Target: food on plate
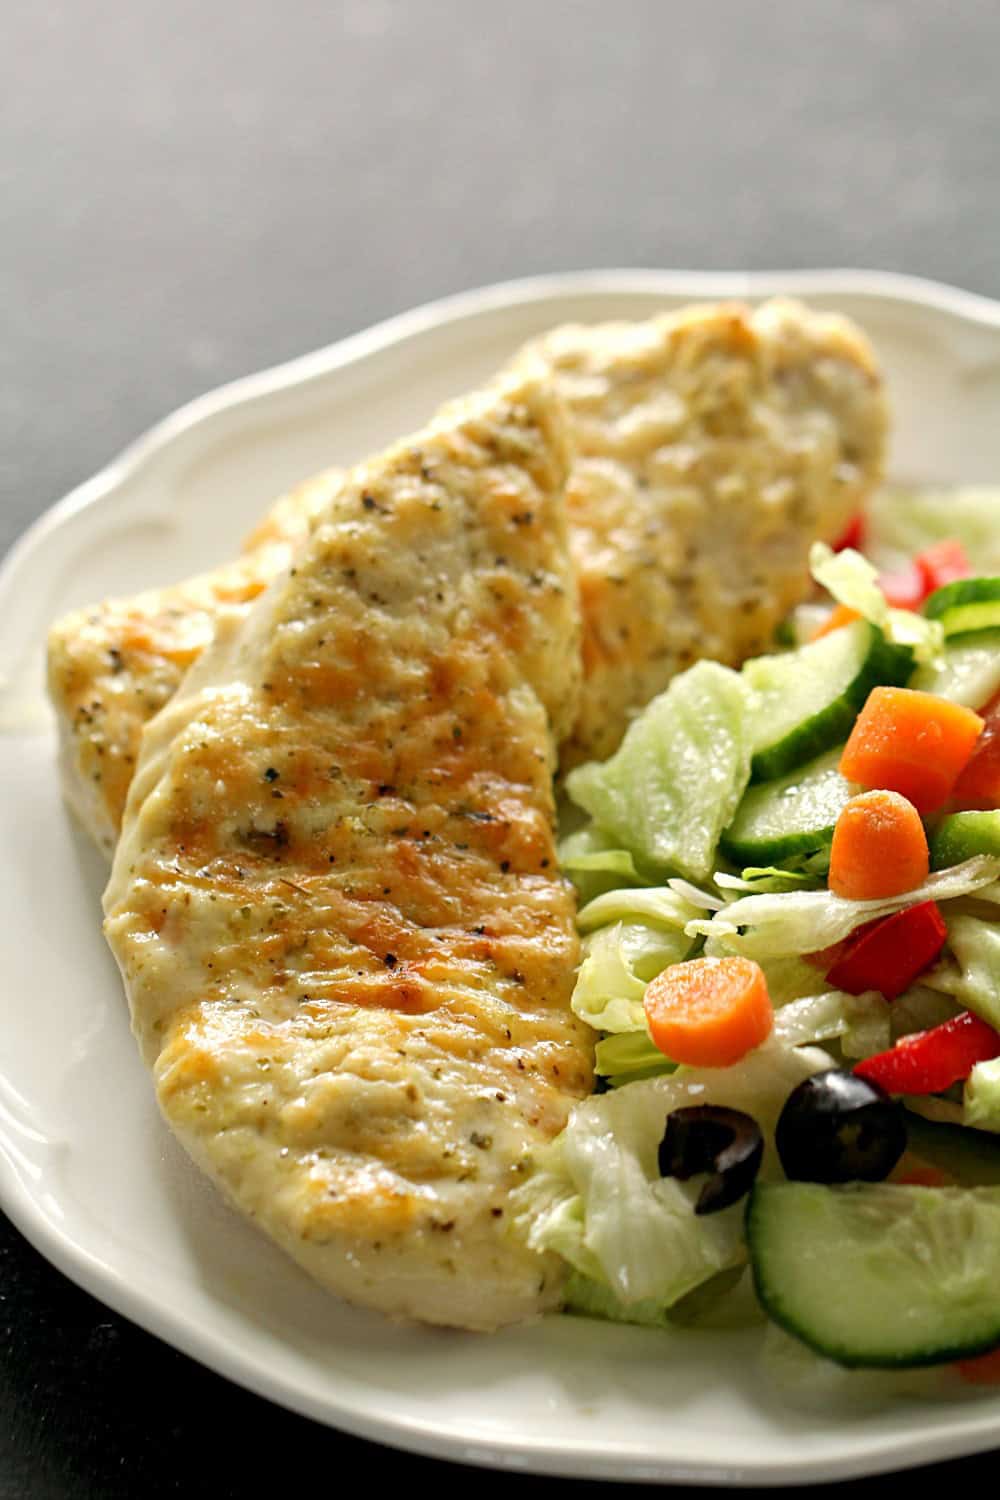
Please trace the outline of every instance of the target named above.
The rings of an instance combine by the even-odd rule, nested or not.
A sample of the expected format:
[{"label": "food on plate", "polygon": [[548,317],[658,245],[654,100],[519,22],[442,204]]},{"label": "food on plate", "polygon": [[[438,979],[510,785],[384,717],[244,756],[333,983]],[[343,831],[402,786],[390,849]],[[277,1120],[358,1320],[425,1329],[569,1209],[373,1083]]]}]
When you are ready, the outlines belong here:
[{"label": "food on plate", "polygon": [[153,1070],[160,1108],[182,1143],[234,1202],[330,1290],[388,1314],[483,1330],[535,1316],[561,1302],[562,1262],[530,1248],[511,1226],[510,1197],[532,1151],[555,1136],[592,1083],[592,1035],[569,1007],[577,949],[572,892],[556,866],[550,707],[572,703],[578,686],[578,614],[566,536],[564,489],[569,457],[562,411],[546,380],[526,370],[446,410],[423,432],[354,470],[317,518],[291,569],[246,614],[225,621],[178,693],[146,731],[105,900],[107,937],[122,969],[141,1052]]},{"label": "food on plate", "polygon": [[[489,390],[446,407],[424,433],[285,502],[239,564],[179,589],[82,613],[54,628],[49,669],[56,707],[75,718],[70,770],[84,814],[110,849],[127,798],[105,919],[163,1113],[191,1154],[232,1200],[330,1290],[391,1315],[484,1330],[556,1310],[663,1328],[753,1316],[847,1369],[950,1364],[982,1384],[1000,1338],[996,1235],[1000,1198],[1000,795],[1000,578],[971,564],[1000,568],[1000,538],[991,491],[904,495],[879,488],[886,424],[880,378],[865,339],[844,321],[776,302],[694,308],[641,323],[558,329],[523,350]],[[564,802],[556,845],[555,773]]]},{"label": "food on plate", "polygon": [[219,614],[245,610],[290,562],[292,551],[306,537],[313,519],[324,510],[341,482],[340,471],[330,469],[284,496],[249,537],[239,560],[180,584],[90,606],[61,617],[50,630],[48,645],[48,688],[59,726],[63,788],[66,798],[86,832],[109,856],[117,839],[144,726],[175,693],[188,669],[212,639]]},{"label": "food on plate", "polygon": [[[749,1278],[766,1317],[809,1350],[850,1369],[950,1365],[982,1384],[991,1370],[976,1357],[1000,1344],[997,1252],[1000,1086],[1000,795],[991,795],[1000,579],[972,578],[964,549],[939,537],[913,564],[921,588],[914,609],[894,604],[882,586],[885,574],[852,547],[812,549],[817,597],[795,609],[779,633],[784,648],[747,661],[739,672],[704,662],[680,674],[632,723],[615,755],[571,770],[566,787],[578,816],[561,841],[561,861],[578,886],[583,950],[572,1007],[597,1032],[596,1069],[604,1090],[575,1108],[562,1135],[535,1153],[535,1168],[516,1198],[531,1243],[568,1261],[567,1307],[587,1315],[659,1326],[745,1316],[737,1289]],[[960,1127],[944,1151],[920,1116]],[[980,763],[975,810],[965,810],[960,788]],[[871,544],[864,516],[847,537]]]},{"label": "food on plate", "polygon": [[530,347],[548,363],[571,415],[576,453],[568,494],[573,555],[581,590],[585,684],[578,720],[562,754],[565,766],[615,751],[633,714],[660,692],[677,672],[702,657],[734,665],[769,648],[775,626],[806,593],[809,543],[837,538],[882,477],[887,414],[880,373],[865,337],[849,321],[777,299],[753,310],[738,304],[697,305],[644,322],[561,327]]},{"label": "food on plate", "polygon": [[[813,539],[833,539],[882,475],[886,419],[881,377],[864,335],[845,320],[777,300],[753,311],[736,303],[700,306],[640,323],[559,328],[519,358],[545,359],[568,410],[574,460],[568,495],[572,545],[584,622],[584,688],[579,704],[552,703],[565,764],[611,753],[634,710],[643,707],[679,669],[704,656],[735,663],[768,646],[774,626],[808,589],[807,552]],[[99,605],[57,622],[50,637],[50,692],[61,723],[67,796],[96,840],[110,853],[117,834],[143,725],[174,693],[185,670],[210,640],[215,609],[247,602],[288,564],[288,544],[298,539],[316,504],[323,506],[337,483],[334,474],[288,497],[243,562],[188,585]]]}]

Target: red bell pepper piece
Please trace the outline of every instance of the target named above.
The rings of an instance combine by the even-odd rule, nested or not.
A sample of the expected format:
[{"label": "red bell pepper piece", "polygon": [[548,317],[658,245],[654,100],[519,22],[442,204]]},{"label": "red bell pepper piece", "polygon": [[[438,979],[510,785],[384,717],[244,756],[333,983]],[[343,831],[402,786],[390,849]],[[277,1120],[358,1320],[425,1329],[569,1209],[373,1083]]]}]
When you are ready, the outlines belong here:
[{"label": "red bell pepper piece", "polygon": [[915,563],[909,563],[902,572],[879,575],[878,583],[890,606],[894,608],[916,611],[922,606],[927,593],[924,577]]},{"label": "red bell pepper piece", "polygon": [[843,532],[832,545],[832,551],[837,552],[849,548],[859,551],[863,551],[866,535],[866,524],[864,514],[859,511],[847,525]]},{"label": "red bell pepper piece", "polygon": [[857,930],[843,947],[826,976],[831,984],[851,994],[860,994],[869,990],[879,991],[887,999],[897,998],[939,954],[946,940],[946,927],[936,903],[931,900],[899,911]]},{"label": "red bell pepper piece", "polygon": [[983,730],[964,769],[960,774],[952,791],[951,807],[961,810],[991,810],[1000,808],[1000,693],[980,712],[985,721]]},{"label": "red bell pepper piece", "polygon": [[972,576],[972,569],[963,545],[958,539],[947,539],[934,544],[917,555],[913,562],[923,578],[925,597],[949,583]]},{"label": "red bell pepper piece", "polygon": [[902,1038],[893,1048],[863,1060],[855,1066],[855,1073],[883,1087],[888,1093],[917,1095],[938,1093],[967,1078],[975,1064],[1000,1056],[1000,1033],[972,1013],[966,1011],[934,1028]]}]

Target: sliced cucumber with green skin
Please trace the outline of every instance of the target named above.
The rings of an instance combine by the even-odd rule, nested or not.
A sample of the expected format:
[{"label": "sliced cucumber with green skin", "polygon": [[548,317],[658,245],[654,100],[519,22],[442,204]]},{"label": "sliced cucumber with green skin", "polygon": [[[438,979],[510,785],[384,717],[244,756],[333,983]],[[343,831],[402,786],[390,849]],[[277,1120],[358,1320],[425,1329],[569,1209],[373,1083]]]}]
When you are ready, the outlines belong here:
[{"label": "sliced cucumber with green skin", "polygon": [[962,863],[976,855],[1000,855],[1000,811],[968,811],[952,814],[942,819],[929,839],[932,868],[938,870]]},{"label": "sliced cucumber with green skin", "polygon": [[756,1293],[772,1320],[818,1353],[849,1368],[901,1368],[942,1363],[984,1352],[1000,1344],[1000,1187],[934,1188],[884,1183],[834,1186],[798,1182],[757,1185],[747,1209],[747,1232]]},{"label": "sliced cucumber with green skin", "polygon": [[913,656],[910,648],[890,643],[879,628],[859,619],[789,653],[753,658],[742,667],[744,678],[757,695],[750,726],[753,747],[752,774],[754,781],[773,780],[846,739],[857,715],[872,688],[879,685],[904,685],[912,674]]},{"label": "sliced cucumber with green skin", "polygon": [[928,692],[976,710],[985,706],[1000,690],[1000,627],[960,636],[949,641],[946,646],[942,663],[938,666],[925,665],[918,668],[908,685],[914,689]]},{"label": "sliced cucumber with green skin", "polygon": [[993,576],[958,580],[934,592],[925,603],[924,612],[927,617],[940,621],[948,638],[1000,627],[1000,579]]},{"label": "sliced cucumber with green skin", "polygon": [[846,802],[861,789],[840,775],[838,765],[843,746],[838,747],[773,781],[755,784],[746,793],[729,828],[724,831],[720,840],[720,850],[728,859],[741,866],[776,864],[795,855],[812,853],[830,845],[836,821]]}]

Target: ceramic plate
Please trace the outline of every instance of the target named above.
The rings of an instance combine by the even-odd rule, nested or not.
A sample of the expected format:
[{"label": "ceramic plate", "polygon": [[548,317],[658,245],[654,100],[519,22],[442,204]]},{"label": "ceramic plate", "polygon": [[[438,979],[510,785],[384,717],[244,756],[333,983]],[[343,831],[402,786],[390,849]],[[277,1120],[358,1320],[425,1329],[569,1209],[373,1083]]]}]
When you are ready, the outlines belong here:
[{"label": "ceramic plate", "polygon": [[1000,1399],[820,1414],[792,1410],[759,1378],[758,1333],[659,1333],[563,1318],[489,1337],[398,1327],[330,1299],[220,1202],[167,1135],[131,1038],[119,979],[98,927],[104,865],[76,832],[61,805],[54,765],[54,728],[42,693],[42,642],[52,617],[96,597],[174,580],[223,559],[278,492],[314,470],[351,461],[420,424],[440,402],[488,378],[525,339],[558,322],[641,316],[695,298],[793,293],[856,318],[873,338],[885,366],[895,407],[894,478],[947,482],[1000,480],[1000,305],[924,283],[854,272],[748,276],[612,272],[548,278],[470,293],[408,314],[326,350],[208,395],[170,418],[44,517],[13,549],[0,576],[0,772],[0,844],[9,851],[0,916],[4,984],[0,993],[0,1202],[37,1248],[72,1279],[131,1319],[234,1381],[322,1422],[397,1446],[472,1463],[587,1477],[767,1485],[870,1473],[1000,1445]]}]

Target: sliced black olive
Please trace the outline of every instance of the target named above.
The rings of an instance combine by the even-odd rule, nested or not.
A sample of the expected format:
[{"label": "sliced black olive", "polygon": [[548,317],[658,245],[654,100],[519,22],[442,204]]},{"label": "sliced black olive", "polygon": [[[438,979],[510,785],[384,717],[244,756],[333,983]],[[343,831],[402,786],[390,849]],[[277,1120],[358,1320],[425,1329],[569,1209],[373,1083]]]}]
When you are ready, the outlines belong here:
[{"label": "sliced black olive", "polygon": [[907,1134],[902,1108],[878,1085],[847,1071],[833,1069],[812,1075],[797,1086],[787,1098],[776,1127],[776,1147],[787,1178],[794,1180],[833,1183],[852,1181],[881,1181],[889,1174],[906,1148]]},{"label": "sliced black olive", "polygon": [[686,1180],[700,1173],[712,1173],[695,1203],[695,1214],[703,1215],[721,1210],[736,1202],[750,1190],[761,1164],[764,1139],[756,1122],[744,1112],[720,1106],[705,1105],[679,1108],[668,1115],[665,1133],[659,1148],[658,1162],[661,1175]]}]

